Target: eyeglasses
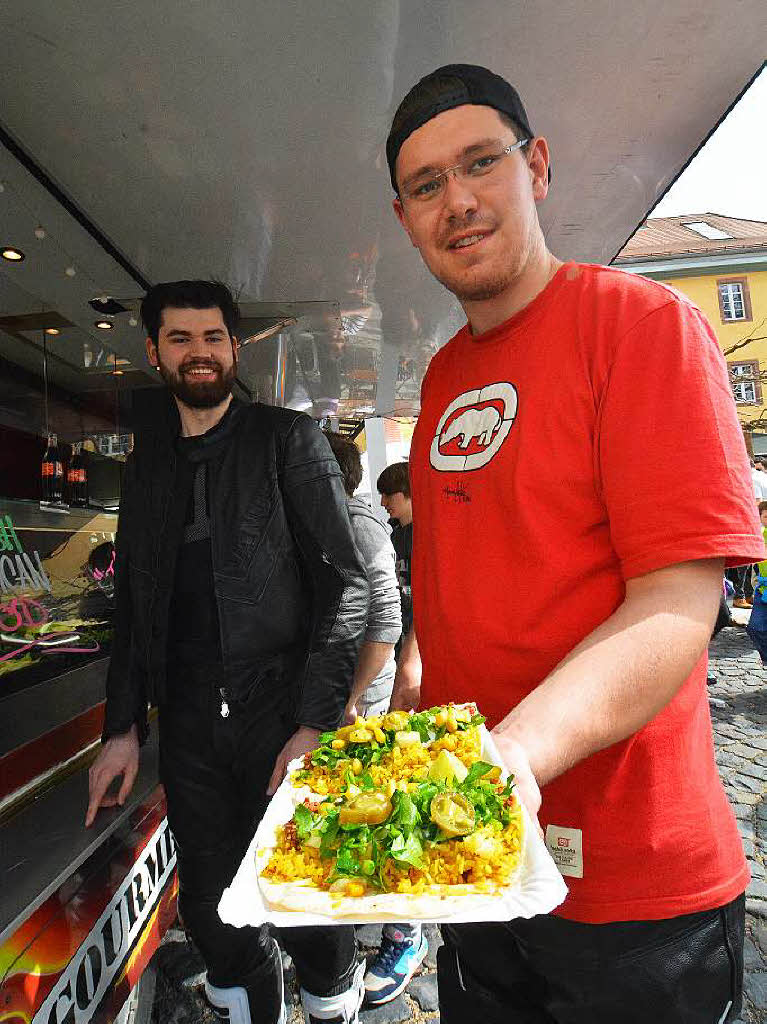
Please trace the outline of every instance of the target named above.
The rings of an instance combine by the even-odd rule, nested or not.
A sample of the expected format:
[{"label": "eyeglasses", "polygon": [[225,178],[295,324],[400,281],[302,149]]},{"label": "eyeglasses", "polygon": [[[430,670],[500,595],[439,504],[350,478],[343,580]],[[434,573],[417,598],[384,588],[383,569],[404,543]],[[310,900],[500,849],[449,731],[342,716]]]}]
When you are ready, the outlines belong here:
[{"label": "eyeglasses", "polygon": [[513,153],[529,143],[531,139],[527,138],[504,147],[492,146],[473,152],[458,163],[434,174],[425,174],[410,181],[402,191],[403,197],[409,201],[423,203],[431,202],[443,195],[446,187],[448,175],[453,172],[458,180],[473,180],[492,174],[504,157]]}]

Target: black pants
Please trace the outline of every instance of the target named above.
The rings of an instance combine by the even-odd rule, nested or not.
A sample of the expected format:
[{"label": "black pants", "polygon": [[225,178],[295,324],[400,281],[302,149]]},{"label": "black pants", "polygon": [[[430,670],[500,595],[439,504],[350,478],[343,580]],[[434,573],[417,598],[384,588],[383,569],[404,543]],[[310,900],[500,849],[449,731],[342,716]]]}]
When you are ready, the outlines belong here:
[{"label": "black pants", "polygon": [[[180,915],[205,960],[210,983],[219,987],[244,986],[258,995],[250,1001],[262,1007],[262,1021],[277,1020],[277,964],[267,927],[238,929],[221,922],[216,909],[224,888],[230,883],[269,801],[265,792],[277,755],[296,727],[287,714],[286,695],[271,681],[245,704],[231,704],[229,718],[221,718],[215,679],[190,674],[171,680],[171,697],[160,709],[160,770],[167,797],[168,816],[178,853]],[[322,996],[347,990],[356,960],[356,942],[353,926],[326,928],[293,928],[284,930],[280,937],[295,963],[300,982],[310,992]]]},{"label": "black pants", "polygon": [[472,924],[441,927],[445,945],[437,952],[441,1024],[642,1024],[723,1024],[736,1018],[741,1008],[742,988],[745,900],[743,895],[724,907],[662,921],[585,925],[547,916],[505,923]]},{"label": "black pants", "polygon": [[752,565],[747,565],[726,569],[725,574],[734,587],[734,595],[736,599],[753,598],[753,587],[751,581],[751,577]]}]

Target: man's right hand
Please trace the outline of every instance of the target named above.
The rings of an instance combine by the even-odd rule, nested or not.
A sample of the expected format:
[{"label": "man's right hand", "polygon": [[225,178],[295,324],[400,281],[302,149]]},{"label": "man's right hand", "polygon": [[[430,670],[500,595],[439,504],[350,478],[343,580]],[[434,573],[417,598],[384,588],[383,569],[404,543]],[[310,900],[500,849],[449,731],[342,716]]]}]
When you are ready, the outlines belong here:
[{"label": "man's right hand", "polygon": [[[127,733],[114,736],[106,741],[89,771],[89,802],[85,822],[85,827],[91,826],[100,807],[123,805],[131,790],[138,772],[139,762],[139,746],[137,728],[135,723]],[[107,796],[107,790],[114,779],[122,775],[122,782],[117,796]]]},{"label": "man's right hand", "polygon": [[412,627],[404,640],[398,661],[390,704],[390,711],[399,710],[408,711],[419,707],[420,697],[422,666],[421,659],[414,627]]},{"label": "man's right hand", "polygon": [[420,688],[421,680],[420,665],[415,669],[407,664],[398,667],[396,674],[389,706],[390,711],[402,710],[409,711],[417,709],[420,701]]}]

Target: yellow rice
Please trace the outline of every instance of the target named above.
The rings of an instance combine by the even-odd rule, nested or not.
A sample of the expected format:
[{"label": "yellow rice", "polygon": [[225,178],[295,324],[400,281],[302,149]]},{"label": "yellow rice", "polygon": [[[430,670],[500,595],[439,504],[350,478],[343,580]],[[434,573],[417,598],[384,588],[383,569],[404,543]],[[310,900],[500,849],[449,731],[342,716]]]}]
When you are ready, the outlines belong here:
[{"label": "yellow rice", "polygon": [[[376,788],[382,788],[389,780],[411,782],[424,779],[431,763],[442,749],[450,748],[468,768],[480,758],[481,738],[478,728],[471,728],[435,741],[428,747],[419,744],[403,747],[396,746],[377,763],[365,769],[370,775]],[[347,768],[351,768],[351,760],[331,770],[322,766],[312,765],[303,778],[297,778],[295,772],[292,779],[293,785],[297,787],[308,785],[313,792],[323,795],[342,795],[347,789],[345,777]]]},{"label": "yellow rice", "polygon": [[[522,842],[522,820],[518,805],[509,823],[500,833],[488,826],[476,831],[500,841],[500,852],[490,860],[468,850],[459,838],[424,847],[422,870],[399,864],[390,858],[384,866],[383,875],[388,890],[394,892],[420,894],[433,885],[471,884],[489,888],[508,884],[519,862]],[[263,874],[275,882],[309,882],[321,889],[328,889],[327,880],[333,869],[333,859],[321,860],[317,849],[306,847],[296,850],[286,841],[284,829],[278,829],[278,843]]]}]

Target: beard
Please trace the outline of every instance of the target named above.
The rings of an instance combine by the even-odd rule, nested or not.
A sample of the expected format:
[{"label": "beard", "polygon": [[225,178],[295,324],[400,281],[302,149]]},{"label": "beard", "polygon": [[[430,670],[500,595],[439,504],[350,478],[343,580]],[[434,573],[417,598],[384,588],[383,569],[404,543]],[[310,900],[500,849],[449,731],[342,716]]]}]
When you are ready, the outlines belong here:
[{"label": "beard", "polygon": [[[178,372],[171,371],[160,359],[158,363],[162,378],[168,388],[177,399],[189,407],[198,409],[212,408],[220,404],[230,395],[236,372],[236,363],[232,363],[230,367],[225,371],[216,360],[203,361],[196,360],[181,367]],[[214,370],[216,375],[213,381],[196,380],[188,371],[194,367],[203,367]]]},{"label": "beard", "polygon": [[503,293],[514,280],[515,274],[509,269],[503,269],[486,275],[473,281],[467,278],[466,274],[453,276],[448,273],[435,273],[435,277],[447,289],[455,295],[459,302],[473,302],[490,300]]},{"label": "beard", "polygon": [[[504,292],[515,279],[517,271],[513,264],[512,260],[499,262],[496,257],[494,261],[480,260],[477,265],[462,268],[441,265],[437,262],[430,268],[436,279],[462,302],[475,302],[493,299]],[[495,230],[498,226],[497,220],[486,216],[471,216],[460,222],[455,218],[439,242],[440,248],[447,243],[449,237],[455,232],[488,229]]]}]

